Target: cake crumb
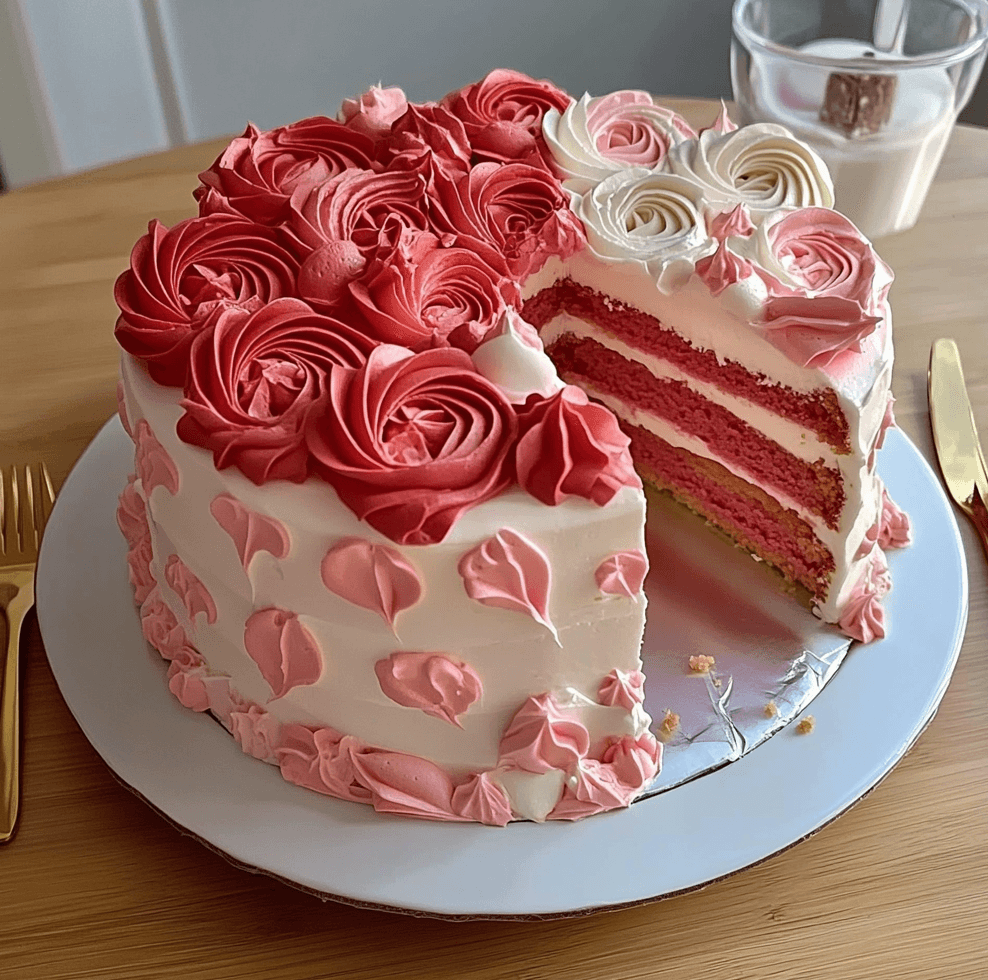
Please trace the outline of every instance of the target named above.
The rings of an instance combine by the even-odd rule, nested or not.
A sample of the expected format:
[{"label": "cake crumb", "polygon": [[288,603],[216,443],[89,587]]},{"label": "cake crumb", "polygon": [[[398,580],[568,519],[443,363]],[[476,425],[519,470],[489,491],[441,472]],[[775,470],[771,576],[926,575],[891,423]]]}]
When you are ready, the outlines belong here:
[{"label": "cake crumb", "polygon": [[778,709],[774,701],[770,699],[766,704],[764,708],[764,714],[766,718],[775,718],[778,714]]},{"label": "cake crumb", "polygon": [[707,674],[715,665],[715,657],[706,655],[695,655],[689,657],[689,667],[692,672],[700,674]]},{"label": "cake crumb", "polygon": [[679,726],[681,716],[669,709],[666,709],[663,719],[659,726],[659,738],[664,741],[673,735]]},{"label": "cake crumb", "polygon": [[803,735],[809,734],[815,729],[815,718],[811,715],[807,715],[799,721],[796,727],[797,733]]}]

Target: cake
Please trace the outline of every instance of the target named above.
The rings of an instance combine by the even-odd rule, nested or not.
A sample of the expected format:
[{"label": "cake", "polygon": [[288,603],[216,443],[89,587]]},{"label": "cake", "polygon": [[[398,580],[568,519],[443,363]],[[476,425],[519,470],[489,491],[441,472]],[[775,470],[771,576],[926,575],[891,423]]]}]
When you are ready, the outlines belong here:
[{"label": "cake", "polygon": [[908,524],[875,475],[875,454],[891,421],[888,268],[833,205],[831,183],[819,158],[777,126],[733,127],[725,113],[701,134],[640,91],[576,101],[550,83],[501,69],[434,104],[412,105],[398,89],[374,88],[339,111],[266,132],[249,126],[199,178],[199,214],[168,229],[153,220],[116,285],[121,348],[120,417],[135,446],[135,469],[117,508],[143,634],[167,662],[167,685],[187,709],[212,712],[248,754],[275,765],[289,782],[390,813],[449,821],[573,820],[630,804],[661,768],[662,745],[645,710],[640,648],[645,619],[645,483],[674,496],[802,590],[818,615],[861,641],[884,635],[881,599],[890,586],[883,550],[908,542]]}]

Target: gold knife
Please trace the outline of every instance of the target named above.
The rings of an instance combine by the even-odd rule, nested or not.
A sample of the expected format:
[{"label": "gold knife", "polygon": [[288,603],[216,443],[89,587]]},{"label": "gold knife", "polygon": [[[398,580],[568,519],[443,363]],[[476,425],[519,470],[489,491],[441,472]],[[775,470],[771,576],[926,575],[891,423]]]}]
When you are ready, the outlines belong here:
[{"label": "gold knife", "polygon": [[931,352],[928,382],[931,424],[939,463],[947,487],[954,500],[974,524],[988,556],[988,474],[964,380],[958,348],[953,338],[941,338],[934,342]]}]

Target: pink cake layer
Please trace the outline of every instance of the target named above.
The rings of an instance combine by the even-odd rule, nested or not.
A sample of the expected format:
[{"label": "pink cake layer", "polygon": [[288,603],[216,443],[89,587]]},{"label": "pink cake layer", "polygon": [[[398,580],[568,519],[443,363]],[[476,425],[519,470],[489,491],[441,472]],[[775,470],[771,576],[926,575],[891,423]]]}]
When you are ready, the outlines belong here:
[{"label": "pink cake layer", "polygon": [[788,579],[801,585],[818,598],[823,598],[834,569],[833,557],[806,522],[758,488],[740,479],[715,461],[699,457],[682,448],[674,447],[654,434],[640,427],[622,423],[622,427],[631,439],[631,449],[638,470],[644,481],[658,489],[668,491],[678,500],[722,530],[745,549],[761,558],[783,573]]},{"label": "pink cake layer", "polygon": [[821,389],[808,393],[800,393],[774,382],[763,374],[753,373],[734,361],[719,362],[714,351],[697,349],[654,317],[602,295],[569,279],[564,279],[533,296],[523,307],[523,317],[539,329],[560,313],[564,312],[593,324],[636,349],[667,361],[689,376],[716,385],[721,389],[793,421],[815,433],[838,453],[850,453],[849,424],[840,409],[836,394],[831,389]]},{"label": "pink cake layer", "polygon": [[694,392],[683,382],[657,378],[641,363],[629,360],[592,339],[563,334],[548,346],[547,351],[563,379],[614,397],[666,422],[684,434],[702,440],[717,458],[750,476],[753,483],[775,489],[823,519],[830,528],[837,529],[846,498],[840,472],[818,461],[811,463],[798,458],[723,407]]}]

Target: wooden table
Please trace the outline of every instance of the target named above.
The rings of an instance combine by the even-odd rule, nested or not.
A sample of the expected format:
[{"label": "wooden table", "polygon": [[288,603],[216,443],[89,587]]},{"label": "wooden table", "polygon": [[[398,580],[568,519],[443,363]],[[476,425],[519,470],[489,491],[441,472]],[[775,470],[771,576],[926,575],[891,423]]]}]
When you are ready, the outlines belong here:
[{"label": "wooden table", "polygon": [[[56,689],[33,618],[24,641],[26,668],[23,802],[19,834],[0,854],[0,976],[5,980],[60,980],[64,978],[381,978],[692,978],[723,980],[790,978],[947,978],[988,977],[988,578],[983,552],[966,521],[961,524],[971,577],[970,621],[958,668],[937,716],[908,757],[862,802],[809,841],[702,891],[653,904],[580,919],[534,922],[452,922],[420,919],[322,902],[265,877],[247,874],[178,832],[117,783],[79,730]],[[115,407],[114,281],[151,216],[170,225],[193,212],[194,174],[213,160],[222,143],[189,147],[19,191],[0,200],[0,458],[46,457],[59,482]],[[945,334],[958,339],[981,432],[988,434],[988,132],[964,126],[956,131],[917,228],[881,242],[880,251],[895,270],[896,410],[899,425],[932,461],[925,374],[932,340]],[[668,100],[701,125],[714,118],[714,104]]]}]

